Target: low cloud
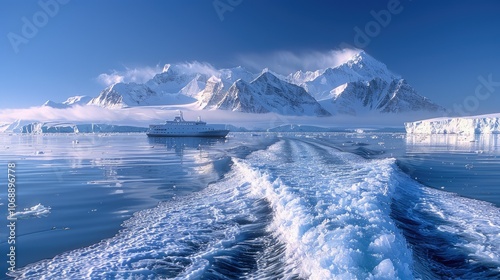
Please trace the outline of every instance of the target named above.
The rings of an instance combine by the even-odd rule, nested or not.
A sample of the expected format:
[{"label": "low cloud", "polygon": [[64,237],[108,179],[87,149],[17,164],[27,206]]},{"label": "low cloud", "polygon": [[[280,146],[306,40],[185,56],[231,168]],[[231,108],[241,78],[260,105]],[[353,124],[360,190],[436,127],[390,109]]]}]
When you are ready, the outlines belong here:
[{"label": "low cloud", "polygon": [[110,109],[89,105],[85,106],[75,106],[70,108],[60,109],[49,107],[35,107],[23,109],[8,109],[0,110],[0,132],[9,124],[21,119],[22,125],[34,122],[63,123],[72,123],[79,124],[100,123],[146,127],[150,124],[162,123],[166,120],[171,120],[179,110],[183,111],[186,120],[195,120],[199,115],[204,120],[210,123],[228,124],[245,127],[249,129],[266,129],[285,124],[297,124],[330,127],[334,126],[340,128],[354,127],[358,128],[381,127],[382,125],[401,126],[402,121],[411,121],[422,119],[424,116],[414,116],[410,114],[399,114],[397,119],[391,114],[382,115],[350,116],[315,117],[301,116],[284,116],[273,113],[261,114],[256,114],[216,110],[197,110],[189,105],[182,105],[134,107],[119,109]]},{"label": "low cloud", "polygon": [[132,82],[137,83],[143,83],[154,77],[158,73],[162,73],[162,68],[158,65],[154,67],[147,67],[149,66],[137,68],[127,68],[124,70],[119,71],[117,70],[113,70],[109,73],[104,73],[100,74],[97,78],[98,81],[105,86],[109,86],[113,84],[123,82],[128,83]]},{"label": "low cloud", "polygon": [[10,109],[0,110],[0,125],[5,125],[21,120],[23,124],[35,122],[62,123],[72,123],[79,124],[98,123],[139,126],[146,127],[153,120],[162,118],[163,110],[150,110],[139,108],[136,110],[135,108],[113,109],[109,109],[96,106],[76,106],[63,109],[59,109],[43,106],[41,107],[34,107],[23,109]]},{"label": "low cloud", "polygon": [[174,67],[179,71],[186,74],[197,73],[205,74],[209,76],[214,75],[218,76],[218,71],[209,63],[193,61],[195,62],[184,62],[172,64],[166,64],[161,68],[158,64],[154,67],[148,67],[150,66],[135,68],[127,68],[124,70],[113,70],[108,73],[101,73],[96,80],[105,86],[109,86],[118,83],[144,83],[153,78],[157,74],[167,71],[170,67]]},{"label": "low cloud", "polygon": [[[238,63],[252,71],[259,72],[266,67],[279,74],[286,75],[293,73],[299,70],[306,71],[314,71],[331,67],[335,67],[344,63],[362,50],[354,49],[341,49],[343,50],[315,51],[296,53],[288,51],[280,51],[264,54],[251,54],[241,55],[236,58]],[[158,65],[151,67],[127,68],[124,70],[113,70],[108,73],[102,73],[96,79],[105,86],[109,86],[119,82],[128,83],[132,82],[137,83],[145,83],[159,73],[165,72],[171,67],[178,71],[186,74],[197,73],[205,74],[209,76],[217,76],[221,73],[210,64],[205,62],[194,61],[169,64],[165,64],[162,68]]]},{"label": "low cloud", "polygon": [[[214,68],[211,64],[205,62],[201,62],[195,61],[193,62],[186,62],[174,64],[173,65],[183,73],[191,74],[192,73],[199,73],[209,75],[218,75],[218,70]],[[166,71],[167,65],[170,65],[168,64],[164,67],[163,71]]]},{"label": "low cloud", "polygon": [[242,55],[238,57],[239,62],[250,69],[259,71],[266,67],[280,74],[285,75],[295,72],[299,70],[306,71],[311,71],[338,66],[348,61],[353,56],[361,51],[356,49],[344,49],[340,50],[333,50],[321,52],[317,51],[311,51],[307,52],[295,53],[288,51],[281,51],[265,54],[252,54]]},{"label": "low cloud", "polygon": [[124,82],[124,76],[119,74],[116,72],[109,74],[104,73],[99,75],[97,79],[100,83],[106,86],[122,82]]}]

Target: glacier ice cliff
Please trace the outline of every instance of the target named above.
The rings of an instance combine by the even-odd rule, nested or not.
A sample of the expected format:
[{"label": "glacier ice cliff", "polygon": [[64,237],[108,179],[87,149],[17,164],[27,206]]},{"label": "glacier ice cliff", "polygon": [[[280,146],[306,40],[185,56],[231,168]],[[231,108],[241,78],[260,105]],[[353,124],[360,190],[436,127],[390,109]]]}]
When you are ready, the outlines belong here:
[{"label": "glacier ice cliff", "polygon": [[462,135],[485,134],[496,134],[500,133],[500,113],[498,114],[493,114],[476,116],[464,117],[441,118],[437,118],[405,123],[405,129],[408,134],[458,134]]}]

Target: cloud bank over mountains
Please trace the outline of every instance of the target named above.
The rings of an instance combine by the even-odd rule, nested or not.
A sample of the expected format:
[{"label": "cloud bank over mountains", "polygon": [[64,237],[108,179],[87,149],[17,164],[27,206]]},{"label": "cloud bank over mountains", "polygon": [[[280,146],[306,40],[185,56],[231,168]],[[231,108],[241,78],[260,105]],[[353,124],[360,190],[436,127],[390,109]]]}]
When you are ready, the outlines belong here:
[{"label": "cloud bank over mountains", "polygon": [[341,49],[343,50],[315,51],[296,53],[288,51],[280,51],[264,54],[252,54],[240,55],[238,58],[238,62],[242,65],[250,69],[255,70],[266,68],[271,69],[279,74],[286,75],[300,70],[305,71],[312,71],[320,69],[333,68],[345,63],[355,55],[361,52],[363,50],[355,49]]}]

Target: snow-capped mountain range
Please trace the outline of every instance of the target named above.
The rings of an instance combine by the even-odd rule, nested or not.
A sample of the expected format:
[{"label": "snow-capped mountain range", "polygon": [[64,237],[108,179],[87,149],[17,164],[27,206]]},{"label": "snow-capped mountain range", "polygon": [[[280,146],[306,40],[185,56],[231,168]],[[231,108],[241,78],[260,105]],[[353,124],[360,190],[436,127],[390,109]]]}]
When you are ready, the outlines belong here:
[{"label": "snow-capped mountain range", "polygon": [[338,87],[347,85],[348,83],[364,81],[370,81],[377,78],[386,81],[391,81],[395,79],[400,79],[400,77],[392,73],[384,64],[370,56],[364,52],[360,52],[345,63],[333,68],[328,68],[320,70],[303,72],[300,70],[292,74],[288,75],[287,80],[303,87],[318,101],[335,98],[341,92],[335,91]]},{"label": "snow-capped mountain range", "polygon": [[237,111],[253,113],[265,113],[272,112],[287,115],[331,116],[329,112],[322,108],[318,102],[301,87],[287,82],[280,79],[265,69],[258,77],[250,82],[240,79],[236,80],[226,91],[223,82],[219,79],[212,79],[209,84],[201,94],[201,102],[199,102],[200,107],[204,109],[216,109]]},{"label": "snow-capped mountain range", "polygon": [[183,64],[174,65],[166,64],[162,71],[145,83],[116,83],[106,88],[96,97],[90,99],[79,96],[58,104],[49,100],[43,105],[57,108],[66,108],[70,106],[86,104],[109,108],[118,108],[138,106],[191,104],[196,108],[202,110],[224,110],[253,113],[264,113],[273,112],[283,115],[306,116],[326,116],[343,114],[356,115],[368,113],[437,112],[445,112],[444,108],[419,95],[404,79],[388,70],[386,65],[361,51],[345,63],[336,67],[306,72],[298,71],[285,77],[265,69],[259,74],[254,74],[242,67],[218,70],[213,68],[187,67]]}]

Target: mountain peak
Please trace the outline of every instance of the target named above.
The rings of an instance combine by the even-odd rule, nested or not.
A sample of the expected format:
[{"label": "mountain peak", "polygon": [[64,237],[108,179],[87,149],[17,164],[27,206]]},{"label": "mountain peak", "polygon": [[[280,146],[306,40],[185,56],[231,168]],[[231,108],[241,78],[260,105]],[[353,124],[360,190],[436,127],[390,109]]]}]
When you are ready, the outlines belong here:
[{"label": "mountain peak", "polygon": [[365,52],[361,51],[350,59],[344,64],[338,67],[348,67],[352,69],[360,74],[365,75],[371,78],[378,77],[388,80],[389,79],[398,78],[398,76],[394,74],[389,70],[385,64],[374,58]]},{"label": "mountain peak", "polygon": [[258,79],[260,77],[264,77],[268,78],[277,79],[276,75],[273,75],[275,74],[271,72],[268,68],[264,68],[260,75],[256,78]]},{"label": "mountain peak", "polygon": [[354,63],[359,63],[360,61],[367,60],[375,60],[372,56],[368,55],[365,51],[361,51],[353,56],[348,60],[351,61]]},{"label": "mountain peak", "polygon": [[287,79],[287,78],[268,69],[269,68],[264,68],[260,75],[258,75],[258,77],[253,80],[256,81],[264,81],[276,83],[280,83],[288,80]]},{"label": "mountain peak", "polygon": [[48,100],[41,106],[45,107],[49,107],[59,109],[63,109],[68,107],[70,106],[61,103],[57,103],[51,100]]},{"label": "mountain peak", "polygon": [[47,100],[42,106],[56,108],[60,109],[64,108],[68,108],[77,105],[86,105],[92,98],[88,96],[82,95],[80,96],[74,96],[70,97],[65,101],[61,103],[55,102],[51,100]]},{"label": "mountain peak", "polygon": [[248,71],[248,70],[241,66],[237,66],[237,67],[225,69],[221,69],[220,68],[218,77],[219,77],[226,82],[231,83],[232,83],[239,79],[242,79],[248,82],[252,81],[254,78],[255,74]]},{"label": "mountain peak", "polygon": [[166,72],[170,69],[171,65],[172,64],[165,64],[163,68],[162,73]]},{"label": "mountain peak", "polygon": [[279,74],[272,72],[268,67],[264,68],[255,80],[259,79],[261,77],[265,77],[269,79],[278,79]]},{"label": "mountain peak", "polygon": [[77,96],[73,96],[68,98],[66,101],[62,102],[62,104],[69,105],[83,105],[87,103],[92,99],[90,96],[83,95],[79,95]]},{"label": "mountain peak", "polygon": [[179,65],[173,64],[165,64],[161,73],[156,74],[155,76],[177,76],[181,74],[184,74],[182,70]]},{"label": "mountain peak", "polygon": [[293,115],[300,116],[304,115],[313,116],[330,116],[331,114],[322,108],[317,101],[302,88],[282,80],[269,71],[263,71],[256,79],[249,83],[242,79],[236,80],[228,90],[223,92],[218,91],[209,99],[204,108],[236,111],[252,113],[267,113],[272,112],[284,115]]}]

